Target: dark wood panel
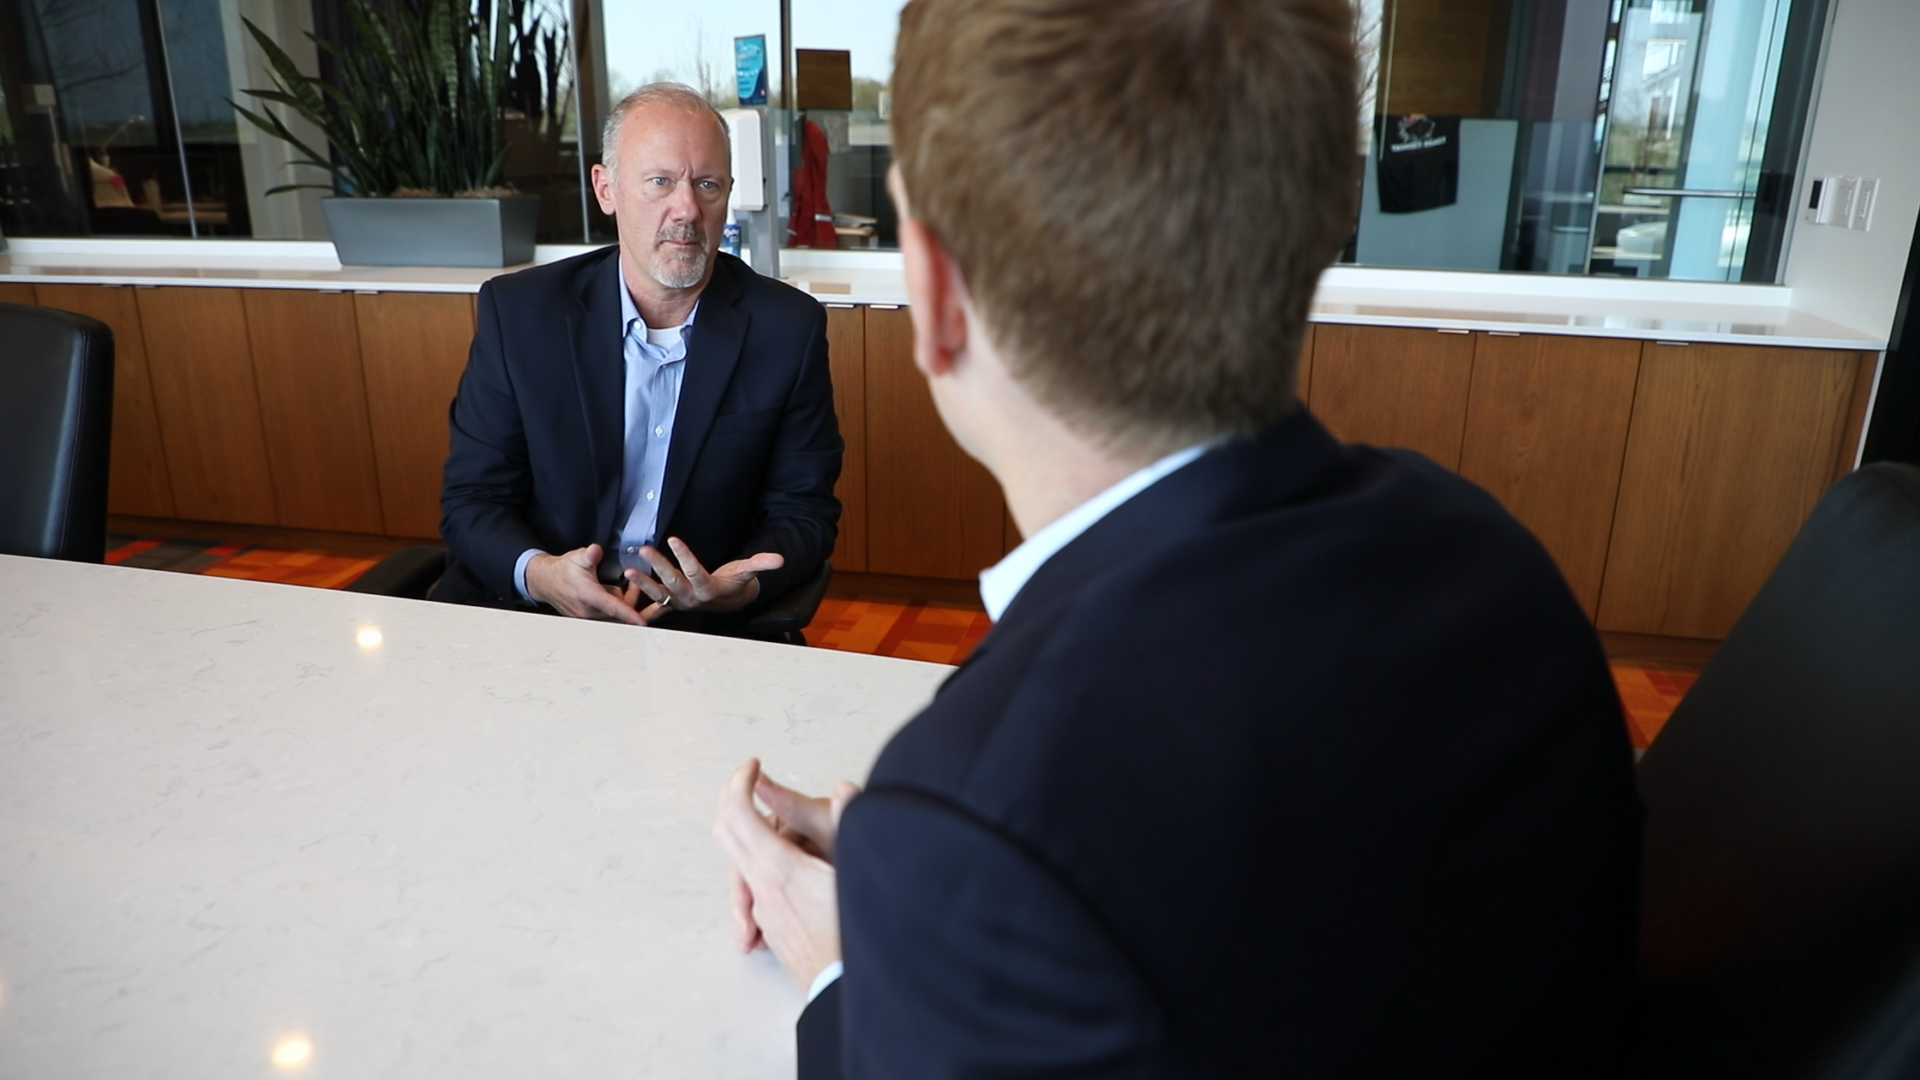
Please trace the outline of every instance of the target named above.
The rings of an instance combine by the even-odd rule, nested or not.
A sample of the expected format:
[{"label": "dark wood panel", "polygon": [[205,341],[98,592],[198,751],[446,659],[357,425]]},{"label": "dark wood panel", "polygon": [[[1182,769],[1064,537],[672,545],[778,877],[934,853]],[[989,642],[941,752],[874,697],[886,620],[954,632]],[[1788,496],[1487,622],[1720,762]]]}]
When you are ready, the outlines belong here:
[{"label": "dark wood panel", "polygon": [[287,527],[385,534],[371,439],[353,296],[345,293],[286,289],[249,289],[244,296],[268,458],[275,482],[278,523]]},{"label": "dark wood panel", "polygon": [[1846,425],[1839,443],[1832,477],[1837,480],[1853,470],[1868,420],[1868,409],[1871,403],[1873,385],[1879,362],[1879,353],[1856,353],[1854,388]]},{"label": "dark wood panel", "polygon": [[1006,513],[997,482],[952,441],[938,415],[925,382],[913,363],[910,313],[901,309],[869,308],[866,313],[868,498],[869,571],[878,573],[958,579],[971,577],[1000,558],[1006,546]]},{"label": "dark wood panel", "polygon": [[126,287],[40,284],[35,291],[40,304],[95,317],[112,328],[116,342],[108,506],[113,513],[166,517],[174,517],[175,509],[135,291]]},{"label": "dark wood panel", "polygon": [[474,298],[465,294],[392,293],[355,295],[354,300],[381,503],[387,531],[393,535],[432,538],[439,536],[439,496],[449,443],[447,413],[466,363],[474,328]]},{"label": "dark wood panel", "polygon": [[241,289],[204,287],[137,288],[135,292],[177,516],[204,521],[278,524]]},{"label": "dark wood panel", "polygon": [[1644,349],[1597,622],[1605,630],[1722,639],[1767,576],[1832,478],[1855,401],[1859,353],[1709,344],[1676,346],[1648,343]]},{"label": "dark wood panel", "polygon": [[1460,472],[1495,496],[1544,543],[1590,618],[1597,610],[1640,358],[1639,341],[1541,335],[1499,336],[1477,336]]},{"label": "dark wood panel", "polygon": [[827,333],[836,416],[845,445],[841,473],[834,492],[842,507],[838,536],[831,560],[836,571],[864,572],[868,565],[868,524],[866,430],[865,318],[861,309],[850,306],[827,307]]},{"label": "dark wood panel", "polygon": [[1314,346],[1316,327],[1310,323],[1303,331],[1296,371],[1296,398],[1303,403],[1310,401]]},{"label": "dark wood panel", "polygon": [[1315,327],[1309,403],[1316,416],[1342,441],[1411,448],[1454,470],[1459,465],[1473,361],[1474,340],[1471,335],[1442,333],[1432,330],[1322,324]]},{"label": "dark wood panel", "polygon": [[1496,10],[1504,15],[1506,5],[1487,0],[1399,0],[1383,6],[1380,102],[1383,112],[1473,116],[1480,114],[1485,96],[1482,84],[1489,69],[1489,48],[1498,37],[1493,24]]},{"label": "dark wood panel", "polygon": [[36,287],[32,284],[9,282],[0,282],[0,302],[30,305],[38,303],[36,296]]}]

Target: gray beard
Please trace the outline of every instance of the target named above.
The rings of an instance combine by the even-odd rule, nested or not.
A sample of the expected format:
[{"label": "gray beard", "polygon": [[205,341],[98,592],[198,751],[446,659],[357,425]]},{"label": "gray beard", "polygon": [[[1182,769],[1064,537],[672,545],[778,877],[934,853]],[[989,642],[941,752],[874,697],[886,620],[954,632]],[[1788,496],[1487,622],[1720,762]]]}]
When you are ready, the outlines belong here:
[{"label": "gray beard", "polygon": [[704,247],[704,238],[697,233],[686,236],[676,236],[664,231],[657,239],[680,239],[701,241],[701,250],[690,256],[681,256],[668,251],[656,250],[648,268],[649,274],[663,286],[673,289],[685,289],[698,285],[705,275],[709,264],[710,254]]}]

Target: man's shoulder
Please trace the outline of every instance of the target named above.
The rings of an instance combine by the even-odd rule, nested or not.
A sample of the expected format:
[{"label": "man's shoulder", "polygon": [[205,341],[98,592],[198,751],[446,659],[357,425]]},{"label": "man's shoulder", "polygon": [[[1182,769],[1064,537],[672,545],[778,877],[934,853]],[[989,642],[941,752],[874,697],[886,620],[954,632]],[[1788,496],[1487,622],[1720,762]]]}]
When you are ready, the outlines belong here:
[{"label": "man's shoulder", "polygon": [[556,295],[580,293],[617,257],[619,247],[615,244],[552,262],[535,265],[490,279],[482,286],[483,291],[491,292],[496,303],[514,303],[526,301],[547,300]]},{"label": "man's shoulder", "polygon": [[820,317],[821,305],[812,296],[782,280],[761,275],[737,257],[721,253],[716,256],[715,285],[733,294],[732,299],[740,306],[781,319],[812,320]]},{"label": "man's shoulder", "polygon": [[[1481,682],[1498,683],[1506,670],[1529,680],[1528,664],[1580,686],[1581,709],[1605,711],[1604,669],[1593,634],[1544,550],[1488,496],[1423,459],[1346,446],[1303,496],[1243,504],[1163,538],[1141,540],[1140,521],[1110,516],[1120,557],[1103,557],[1091,529],[1086,550],[1071,545],[1055,558],[1104,561],[1067,588],[1049,594],[1039,574],[982,646],[982,652],[890,746],[875,771],[957,795],[1046,764],[1073,747],[1098,744],[1145,767],[1183,755],[1190,736],[1222,758],[1268,751],[1275,737],[1371,740],[1388,734],[1348,720],[1400,710],[1470,724]],[[1161,518],[1190,508],[1164,491],[1131,508],[1133,517]],[[1262,462],[1249,453],[1216,472],[1255,474]],[[1522,713],[1535,711],[1563,689],[1543,683]]]}]

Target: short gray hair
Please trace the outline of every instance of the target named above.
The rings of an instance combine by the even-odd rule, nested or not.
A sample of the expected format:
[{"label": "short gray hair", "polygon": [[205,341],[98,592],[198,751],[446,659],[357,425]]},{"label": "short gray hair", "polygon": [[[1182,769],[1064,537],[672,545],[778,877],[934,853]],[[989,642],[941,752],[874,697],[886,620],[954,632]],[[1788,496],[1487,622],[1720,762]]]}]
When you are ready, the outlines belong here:
[{"label": "short gray hair", "polygon": [[723,141],[731,152],[730,127],[723,114],[703,95],[688,85],[669,82],[653,82],[645,85],[627,94],[612,107],[607,116],[601,134],[601,162],[617,182],[618,145],[620,132],[628,115],[636,108],[649,105],[670,105],[691,113],[710,115],[719,127]]}]

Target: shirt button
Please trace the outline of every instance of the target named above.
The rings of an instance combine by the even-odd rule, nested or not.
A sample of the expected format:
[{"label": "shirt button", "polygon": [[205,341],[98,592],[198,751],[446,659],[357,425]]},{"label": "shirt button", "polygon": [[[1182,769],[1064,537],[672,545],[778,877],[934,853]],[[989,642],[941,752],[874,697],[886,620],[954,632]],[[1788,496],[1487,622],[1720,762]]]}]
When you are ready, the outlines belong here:
[{"label": "shirt button", "polygon": [[655,426],[654,433],[656,436],[660,436],[664,434],[664,426]]},{"label": "shirt button", "polygon": [[630,545],[625,548],[627,553],[632,554],[637,554],[638,546]]},{"label": "shirt button", "polygon": [[655,495],[655,491],[648,491],[646,494],[646,499],[650,501],[654,499]]}]

